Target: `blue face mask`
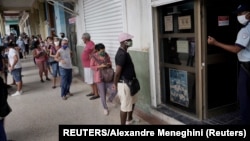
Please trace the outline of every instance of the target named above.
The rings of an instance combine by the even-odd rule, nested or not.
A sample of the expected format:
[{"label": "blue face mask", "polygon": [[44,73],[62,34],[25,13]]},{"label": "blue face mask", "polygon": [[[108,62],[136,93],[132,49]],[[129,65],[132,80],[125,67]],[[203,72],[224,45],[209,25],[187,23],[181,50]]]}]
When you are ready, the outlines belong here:
[{"label": "blue face mask", "polygon": [[68,48],[68,46],[66,45],[64,45],[62,46],[64,50]]}]

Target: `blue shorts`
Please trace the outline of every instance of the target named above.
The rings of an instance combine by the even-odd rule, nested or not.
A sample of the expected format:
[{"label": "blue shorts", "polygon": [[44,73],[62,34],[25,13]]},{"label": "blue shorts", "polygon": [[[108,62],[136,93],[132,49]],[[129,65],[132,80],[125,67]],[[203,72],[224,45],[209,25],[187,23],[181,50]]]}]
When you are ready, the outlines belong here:
[{"label": "blue shorts", "polygon": [[16,82],[21,82],[22,81],[22,77],[21,74],[22,68],[17,68],[19,69],[15,69],[11,71],[11,73],[13,77],[13,78],[15,81]]},{"label": "blue shorts", "polygon": [[52,76],[55,77],[60,76],[59,65],[59,63],[57,62],[52,63],[50,64],[52,69]]}]

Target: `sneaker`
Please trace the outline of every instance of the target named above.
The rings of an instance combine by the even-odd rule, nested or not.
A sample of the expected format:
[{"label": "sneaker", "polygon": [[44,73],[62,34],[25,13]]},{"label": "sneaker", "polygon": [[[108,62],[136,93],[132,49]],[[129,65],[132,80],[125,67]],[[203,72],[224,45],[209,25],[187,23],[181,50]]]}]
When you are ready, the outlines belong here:
[{"label": "sneaker", "polygon": [[133,119],[129,121],[126,121],[126,125],[131,125],[136,122],[135,121],[134,119]]},{"label": "sneaker", "polygon": [[108,115],[109,113],[108,109],[104,109],[104,115]]},{"label": "sneaker", "polygon": [[62,97],[63,100],[67,100],[67,97],[65,96]]},{"label": "sneaker", "polygon": [[71,93],[69,93],[65,96],[68,97],[73,96],[73,94]]},{"label": "sneaker", "polygon": [[17,91],[15,93],[10,96],[16,96],[21,95],[22,90],[21,92]]}]

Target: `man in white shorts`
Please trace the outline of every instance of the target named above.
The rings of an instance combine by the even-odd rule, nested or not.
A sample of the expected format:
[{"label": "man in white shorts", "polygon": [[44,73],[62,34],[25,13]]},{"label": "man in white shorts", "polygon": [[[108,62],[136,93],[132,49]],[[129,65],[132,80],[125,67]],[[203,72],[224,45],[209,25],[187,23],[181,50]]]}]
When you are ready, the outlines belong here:
[{"label": "man in white shorts", "polygon": [[121,125],[126,125],[133,124],[134,120],[133,117],[133,113],[137,99],[137,95],[131,96],[131,94],[130,90],[128,86],[125,82],[132,79],[137,76],[136,75],[135,71],[134,64],[129,53],[127,51],[130,46],[131,48],[133,43],[132,38],[135,37],[127,33],[121,33],[118,39],[120,43],[120,46],[116,54],[115,59],[116,68],[113,89],[115,89],[116,90],[120,100],[121,105],[120,110],[120,115]]},{"label": "man in white shorts", "polygon": [[92,55],[95,51],[95,45],[93,41],[91,41],[91,37],[89,33],[85,33],[82,35],[82,39],[86,45],[82,53],[81,60],[82,60],[82,64],[84,72],[84,79],[85,83],[89,84],[91,86],[92,90],[93,91],[89,94],[87,94],[87,96],[91,96],[90,100],[92,100],[96,99],[100,97],[98,93],[97,85],[94,83],[93,78],[93,71],[90,67],[90,62]]}]

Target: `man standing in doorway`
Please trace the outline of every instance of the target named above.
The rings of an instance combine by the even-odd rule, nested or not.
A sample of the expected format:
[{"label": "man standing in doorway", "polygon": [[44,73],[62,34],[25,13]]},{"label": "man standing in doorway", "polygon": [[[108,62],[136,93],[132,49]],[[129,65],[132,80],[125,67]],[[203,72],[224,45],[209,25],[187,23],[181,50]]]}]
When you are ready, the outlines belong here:
[{"label": "man standing in doorway", "polygon": [[85,83],[89,84],[91,86],[92,90],[93,91],[89,94],[87,94],[87,96],[91,96],[90,100],[93,100],[99,98],[99,96],[97,86],[94,82],[93,79],[94,75],[93,71],[90,66],[90,61],[92,56],[95,52],[95,45],[93,41],[91,41],[91,37],[89,33],[85,33],[82,35],[82,39],[86,45],[82,53],[81,60],[82,60],[82,64],[84,71],[84,77]]},{"label": "man standing in doorway", "polygon": [[129,87],[128,86],[125,82],[127,80],[132,80],[136,75],[133,62],[130,55],[127,51],[129,47],[132,47],[132,40],[133,36],[127,33],[121,33],[118,38],[118,39],[120,43],[120,47],[117,52],[115,57],[116,71],[114,81],[113,89],[114,89],[119,93],[117,93],[119,97],[121,105],[120,110],[120,115],[121,125],[128,125],[133,123],[134,121],[133,117],[133,113],[137,99],[137,95],[131,96]]},{"label": "man standing in doorway", "polygon": [[241,65],[239,69],[238,80],[238,96],[240,104],[240,110],[241,118],[243,122],[243,124],[250,124],[250,87],[250,75],[247,74],[250,74],[250,24],[249,19],[246,18],[249,17],[250,13],[250,8],[246,5],[241,4],[243,5],[239,5],[236,12],[238,16],[237,15],[238,22],[244,26],[241,29],[238,33],[236,41],[234,45],[229,45],[218,41],[212,37],[208,35],[208,44],[216,46],[233,53],[237,53],[238,59]]}]

